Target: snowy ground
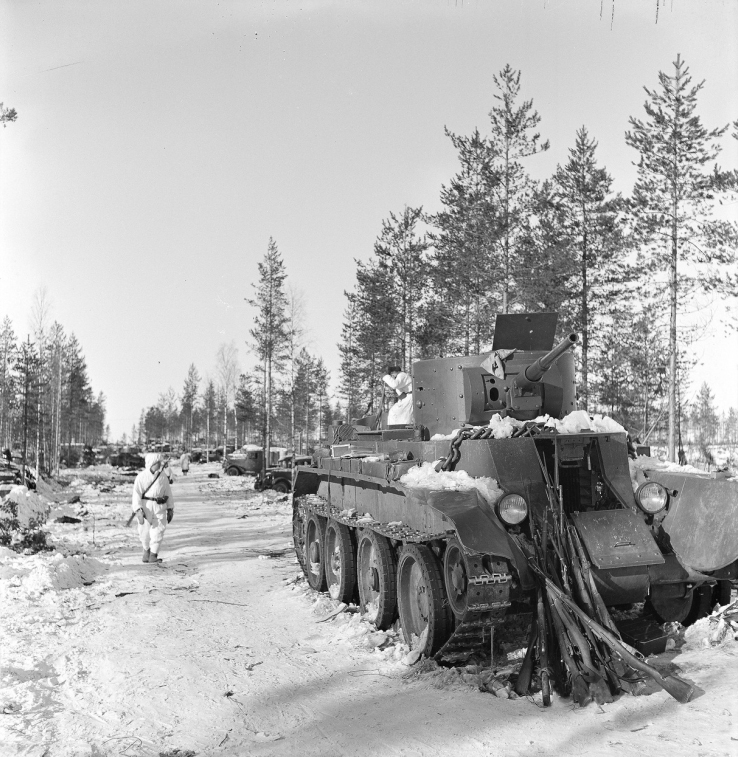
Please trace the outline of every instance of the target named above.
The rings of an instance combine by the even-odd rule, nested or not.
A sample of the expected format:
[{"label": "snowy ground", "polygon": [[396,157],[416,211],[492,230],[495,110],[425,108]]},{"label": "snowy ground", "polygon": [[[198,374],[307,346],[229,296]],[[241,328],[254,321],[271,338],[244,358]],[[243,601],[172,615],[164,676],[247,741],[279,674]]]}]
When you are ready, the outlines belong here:
[{"label": "snowy ground", "polygon": [[162,548],[163,567],[142,565],[135,529],[124,527],[129,513],[130,483],[111,484],[107,467],[83,474],[91,485],[80,478],[63,496],[79,491],[82,501],[55,514],[82,518],[80,523],[51,523],[50,532],[58,551],[25,557],[0,549],[0,755],[91,755],[167,756],[204,755],[394,755],[408,757],[505,755],[686,755],[697,757],[738,754],[738,644],[730,633],[719,647],[702,648],[697,640],[657,660],[664,667],[672,661],[699,690],[692,702],[682,706],[661,690],[639,697],[622,696],[612,704],[580,709],[557,697],[551,709],[542,709],[539,698],[503,699],[479,691],[481,676],[474,671],[405,664],[407,651],[394,635],[379,634],[353,612],[320,622],[336,604],[313,594],[297,576],[298,569],[290,548],[290,503],[273,493],[255,494],[243,478],[207,478],[218,466],[195,466],[187,478],[175,471],[176,512]]}]

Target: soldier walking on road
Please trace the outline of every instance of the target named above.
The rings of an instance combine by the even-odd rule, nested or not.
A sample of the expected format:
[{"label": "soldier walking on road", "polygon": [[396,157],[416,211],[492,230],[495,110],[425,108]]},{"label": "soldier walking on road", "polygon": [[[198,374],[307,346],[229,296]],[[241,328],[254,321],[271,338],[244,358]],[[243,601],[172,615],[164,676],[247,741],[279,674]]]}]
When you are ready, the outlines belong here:
[{"label": "soldier walking on road", "polygon": [[173,519],[174,505],[173,496],[165,468],[165,460],[160,453],[150,453],[145,456],[145,468],[137,476],[134,482],[132,500],[132,510],[138,521],[138,530],[143,549],[143,562],[156,564],[162,562],[158,555],[167,525]]},{"label": "soldier walking on road", "polygon": [[189,454],[185,451],[180,458],[180,462],[181,468],[183,475],[187,475],[189,470],[190,458]]}]

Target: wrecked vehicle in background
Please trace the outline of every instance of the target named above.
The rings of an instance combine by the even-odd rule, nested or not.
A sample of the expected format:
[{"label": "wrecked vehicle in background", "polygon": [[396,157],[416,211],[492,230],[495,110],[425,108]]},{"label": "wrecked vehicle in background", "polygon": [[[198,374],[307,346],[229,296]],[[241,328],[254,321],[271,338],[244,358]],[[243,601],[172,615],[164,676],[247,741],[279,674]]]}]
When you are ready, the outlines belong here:
[{"label": "wrecked vehicle in background", "polygon": [[144,456],[135,448],[124,448],[110,455],[106,459],[106,463],[116,467],[138,469],[144,468]]},{"label": "wrecked vehicle in background", "polygon": [[[414,426],[372,428],[358,423],[340,428],[331,456],[297,468],[293,508],[293,538],[297,556],[310,586],[346,603],[357,600],[379,629],[388,629],[398,616],[407,642],[421,653],[449,662],[463,661],[488,647],[492,630],[512,614],[531,611],[538,584],[530,564],[540,547],[539,534],[552,517],[571,524],[587,558],[599,594],[608,606],[647,602],[662,621],[690,622],[707,613],[712,603],[728,596],[738,563],[738,483],[643,468],[634,492],[627,435],[616,422],[577,412],[572,349],[579,339],[573,332],[555,346],[556,313],[498,315],[491,353],[420,361],[412,365]],[[542,560],[558,560],[549,548]]]},{"label": "wrecked vehicle in background", "polygon": [[[256,491],[263,491],[267,489],[272,489],[281,493],[288,493],[292,491],[293,471],[293,456],[289,455],[280,459],[278,465],[273,467],[267,468],[265,472],[258,471],[254,487]],[[294,466],[307,465],[311,464],[312,460],[311,456],[296,456],[294,459]]]},{"label": "wrecked vehicle in background", "polygon": [[[261,472],[264,466],[264,453],[262,447],[254,444],[245,444],[237,451],[230,452],[221,464],[227,476],[248,475],[255,476]],[[287,450],[282,447],[270,447],[270,453],[269,468],[278,465],[281,458]]]}]

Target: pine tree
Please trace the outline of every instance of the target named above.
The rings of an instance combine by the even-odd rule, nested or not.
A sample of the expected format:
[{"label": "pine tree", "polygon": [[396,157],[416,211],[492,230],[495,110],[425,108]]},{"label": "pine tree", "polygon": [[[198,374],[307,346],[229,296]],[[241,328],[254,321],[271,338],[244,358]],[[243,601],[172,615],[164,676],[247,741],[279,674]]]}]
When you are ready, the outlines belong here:
[{"label": "pine tree", "polygon": [[211,420],[214,420],[217,407],[217,399],[215,386],[213,380],[208,378],[203,395],[203,409],[205,417],[206,427],[206,462],[209,462],[210,448],[210,430]]},{"label": "pine tree", "polygon": [[[736,225],[711,219],[716,182],[706,166],[717,158],[720,149],[716,141],[728,128],[706,130],[696,112],[697,97],[705,82],[691,86],[691,76],[681,57],[677,55],[672,76],[659,72],[660,91],[646,89],[645,120],[630,118],[631,131],[626,133],[626,143],[639,152],[637,180],[633,192],[632,209],[644,241],[648,243],[649,267],[653,273],[666,274],[670,305],[669,344],[670,355],[668,456],[671,461],[675,460],[677,429],[677,350],[679,305],[691,291],[735,292],[736,276],[731,271],[735,263]],[[651,278],[651,286],[657,284],[657,279]]]},{"label": "pine tree", "polygon": [[263,364],[264,386],[264,427],[263,431],[264,465],[266,466],[271,440],[271,424],[273,397],[272,381],[275,373],[281,369],[284,359],[284,351],[287,339],[287,300],[284,288],[284,282],[287,276],[281,256],[274,240],[270,238],[267,251],[262,262],[258,263],[259,277],[258,283],[253,285],[256,293],[253,299],[248,300],[249,304],[257,308],[257,314],[254,320],[254,326],[249,333],[253,340],[252,347]]},{"label": "pine tree", "polygon": [[16,354],[18,349],[17,340],[10,318],[6,316],[0,329],[0,441],[4,447],[10,448],[12,444],[12,423],[11,412],[13,408],[16,392],[16,382],[13,370],[16,360]]},{"label": "pine tree", "polygon": [[390,350],[396,354],[400,365],[409,370],[417,352],[418,315],[418,305],[427,288],[428,268],[426,257],[428,243],[425,237],[418,234],[417,227],[423,216],[422,208],[411,208],[406,206],[400,215],[392,214],[382,222],[382,231],[374,246],[374,253],[379,265],[386,273],[386,280],[389,285],[388,300],[391,308],[383,317],[392,322],[395,330]]},{"label": "pine tree", "polygon": [[239,377],[239,381],[236,393],[235,404],[237,423],[240,423],[242,430],[242,434],[241,438],[246,442],[251,440],[251,430],[253,429],[256,419],[256,404],[251,380],[248,375],[242,374]]},{"label": "pine tree", "polygon": [[346,402],[346,422],[359,416],[359,403],[361,378],[360,357],[358,346],[358,311],[355,293],[345,292],[347,301],[341,335],[341,340],[338,345],[341,375],[340,384],[340,391]]},{"label": "pine tree", "polygon": [[500,176],[497,194],[499,237],[496,259],[501,288],[502,312],[509,313],[514,297],[515,271],[526,270],[528,266],[523,257],[523,241],[527,234],[529,218],[535,183],[529,176],[522,163],[524,159],[549,149],[549,141],[541,141],[540,133],[535,131],[541,119],[532,106],[532,100],[524,101],[518,106],[521,74],[508,64],[494,79],[497,91],[494,97],[499,103],[489,112],[491,128],[489,144],[494,160],[493,166]]},{"label": "pine tree", "polygon": [[317,437],[316,442],[316,446],[321,446],[324,435],[327,435],[327,429],[330,424],[331,417],[330,398],[328,394],[330,379],[330,374],[324,363],[323,359],[319,357],[315,363],[315,377],[316,409],[317,414],[316,431]]},{"label": "pine tree", "polygon": [[701,447],[705,447],[715,441],[718,421],[718,416],[714,394],[707,383],[703,382],[696,397],[691,415],[691,419],[697,433],[697,439],[698,443]]},{"label": "pine tree", "polygon": [[310,443],[312,432],[319,376],[317,362],[306,348],[302,348],[296,360],[297,372],[296,384],[297,388],[297,407],[304,436],[305,451],[309,452]]},{"label": "pine tree", "polygon": [[558,323],[562,339],[565,331],[569,331],[576,320],[578,304],[575,300],[572,283],[575,279],[573,255],[565,232],[562,227],[560,210],[555,195],[555,185],[550,179],[541,183],[533,194],[531,204],[531,217],[526,233],[521,236],[520,247],[523,258],[529,263],[528,275],[518,278],[516,285],[516,305],[523,312],[555,312],[559,314]]},{"label": "pine tree", "polygon": [[430,219],[436,230],[429,235],[434,247],[432,275],[433,289],[426,307],[422,309],[423,323],[419,337],[424,356],[478,353],[491,336],[493,321],[489,314],[498,304],[492,263],[493,251],[499,236],[498,207],[496,203],[500,176],[493,166],[494,153],[489,143],[476,129],[469,138],[456,135],[445,129],[458,153],[460,170],[441,191],[441,199],[444,209]]},{"label": "pine tree", "polygon": [[631,345],[628,350],[628,356],[633,385],[634,403],[638,407],[640,428],[637,435],[644,444],[660,421],[661,413],[656,413],[657,403],[663,404],[663,398],[667,395],[668,347],[663,338],[664,331],[661,327],[659,313],[661,309],[659,302],[644,303],[639,312],[635,312],[623,324]]},{"label": "pine tree", "polygon": [[[347,295],[354,319],[351,333],[352,345],[350,352],[357,357],[353,367],[355,378],[355,401],[359,408],[357,415],[373,412],[379,396],[382,371],[388,360],[398,361],[398,357],[392,350],[392,340],[396,330],[392,318],[387,315],[393,308],[389,270],[373,259],[366,263],[357,260],[356,284],[355,291]],[[349,354],[348,346],[344,346],[344,356]]]},{"label": "pine tree", "polygon": [[589,137],[585,126],[577,130],[575,146],[569,150],[569,160],[564,167],[558,165],[553,178],[554,195],[561,232],[559,241],[566,245],[572,260],[570,284],[577,305],[575,322],[571,325],[581,333],[581,379],[578,385],[581,407],[588,409],[588,358],[591,326],[594,318],[607,307],[608,303],[621,297],[623,288],[618,285],[626,279],[627,268],[620,254],[622,239],[618,222],[619,199],[611,194],[612,179],[605,169],[597,165],[596,154],[597,142]]},{"label": "pine tree", "polygon": [[64,359],[65,381],[63,404],[65,437],[67,442],[67,465],[76,463],[77,454],[71,446],[82,442],[85,417],[85,413],[91,399],[91,389],[89,384],[86,361],[83,354],[81,346],[75,335],[71,334],[66,342]]}]

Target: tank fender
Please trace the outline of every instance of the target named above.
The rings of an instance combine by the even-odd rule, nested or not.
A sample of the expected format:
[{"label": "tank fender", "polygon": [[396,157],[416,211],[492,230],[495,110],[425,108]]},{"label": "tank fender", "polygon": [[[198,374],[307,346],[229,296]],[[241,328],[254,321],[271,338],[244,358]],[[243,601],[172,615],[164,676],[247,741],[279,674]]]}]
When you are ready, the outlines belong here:
[{"label": "tank fender", "polygon": [[455,528],[457,537],[465,550],[471,553],[490,553],[504,557],[510,561],[515,562],[508,534],[490,507],[476,489],[464,491],[448,490],[433,490],[402,487],[410,503],[422,507],[431,507],[451,522]]},{"label": "tank fender", "polygon": [[670,547],[679,558],[681,564],[702,572],[711,572],[725,567],[738,560],[738,540],[734,537],[738,529],[738,482],[715,476],[700,476],[696,474],[645,470],[648,480],[662,484],[669,493],[668,511],[662,522],[662,530],[668,537]]}]

